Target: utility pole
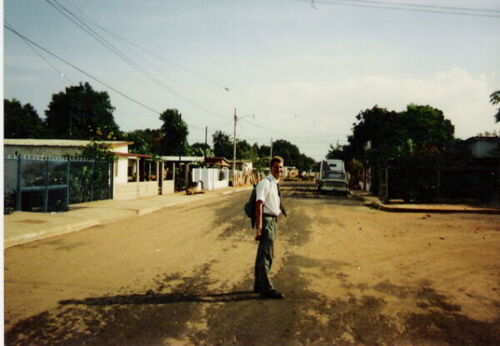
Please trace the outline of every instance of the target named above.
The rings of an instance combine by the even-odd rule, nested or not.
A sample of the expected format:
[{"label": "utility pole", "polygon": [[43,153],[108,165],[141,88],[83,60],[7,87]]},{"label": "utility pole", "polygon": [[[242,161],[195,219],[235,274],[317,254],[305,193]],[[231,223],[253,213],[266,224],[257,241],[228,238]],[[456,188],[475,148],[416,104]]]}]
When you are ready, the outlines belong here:
[{"label": "utility pole", "polygon": [[206,150],[207,146],[207,134],[208,128],[206,125],[205,132],[205,139],[204,154],[204,158],[206,162],[206,156],[207,156],[206,152],[207,148]]},{"label": "utility pole", "polygon": [[69,139],[73,138],[72,137],[72,116],[70,113],[69,118]]},{"label": "utility pole", "polygon": [[235,172],[236,164],[236,121],[237,123],[236,107],[234,110],[234,126],[233,145],[233,162],[232,169],[233,183],[233,187],[236,186]]},{"label": "utility pole", "polygon": [[270,159],[272,159],[273,155],[273,140],[271,137],[270,150]]}]

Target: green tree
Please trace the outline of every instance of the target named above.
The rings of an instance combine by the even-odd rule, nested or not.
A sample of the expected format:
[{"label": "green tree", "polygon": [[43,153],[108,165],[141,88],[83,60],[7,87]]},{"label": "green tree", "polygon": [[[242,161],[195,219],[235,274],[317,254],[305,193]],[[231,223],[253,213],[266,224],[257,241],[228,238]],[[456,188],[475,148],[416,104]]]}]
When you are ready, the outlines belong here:
[{"label": "green tree", "polygon": [[89,83],[67,87],[64,92],[57,93],[52,95],[52,99],[45,113],[46,115],[45,123],[50,136],[56,138],[81,139],[104,140],[113,140],[120,136],[118,125],[115,123],[113,115],[114,108],[111,104],[108,93],[95,91]]},{"label": "green tree", "polygon": [[399,134],[403,136],[402,141],[408,142],[409,139],[413,143],[415,152],[425,153],[429,151],[440,152],[446,151],[453,142],[454,138],[454,127],[450,120],[445,119],[442,111],[427,105],[426,106],[410,104],[405,112],[400,113],[403,130]]},{"label": "green tree", "polygon": [[335,147],[331,144],[328,152],[326,156],[326,159],[335,159],[346,160],[346,153],[343,148],[343,147],[338,144]]},{"label": "green tree", "polygon": [[268,159],[271,153],[271,149],[269,145],[261,145],[258,149],[258,156],[262,158],[267,157]]},{"label": "green tree", "polygon": [[251,148],[252,157],[251,158],[255,168],[258,169],[268,168],[269,167],[270,153],[270,146],[261,145],[260,147],[257,143],[254,143]]},{"label": "green tree", "polygon": [[296,166],[301,171],[308,171],[314,169],[314,168],[316,165],[316,161],[302,153],[299,156],[299,160]]},{"label": "green tree", "polygon": [[110,151],[110,146],[104,143],[100,142],[95,142],[93,141],[83,148],[81,156],[90,159],[97,161],[114,162],[117,158],[115,154]]},{"label": "green tree", "polygon": [[224,157],[227,159],[232,159],[233,155],[233,144],[231,139],[229,135],[221,131],[216,131],[213,135],[212,140],[213,138],[213,143],[214,155],[217,157]]},{"label": "green tree", "polygon": [[399,118],[397,113],[374,105],[373,109],[368,109],[359,113],[356,117],[357,123],[353,124],[353,134],[347,138],[353,151],[353,156],[362,160],[374,163],[380,161],[388,160],[396,156],[395,149],[402,144],[398,134],[399,122]]},{"label": "green tree", "polygon": [[297,146],[285,140],[281,139],[273,142],[273,155],[278,155],[282,157],[285,161],[285,166],[297,166],[299,158],[300,152]]},{"label": "green tree", "polygon": [[187,137],[189,133],[187,124],[182,119],[182,114],[176,109],[168,109],[160,115],[160,119],[163,123],[161,130],[163,134],[163,137],[160,142],[161,150],[161,154],[166,155],[186,155],[190,153]]},{"label": "green tree", "polygon": [[349,137],[351,156],[344,158],[356,158],[374,165],[382,165],[399,158],[417,155],[432,155],[445,152],[453,142],[454,127],[450,121],[446,119],[441,111],[432,107],[410,104],[405,111],[399,113],[375,106],[358,114],[356,118],[358,122],[354,124],[353,134]]},{"label": "green tree", "polygon": [[[500,103],[500,90],[497,90],[490,95],[490,102],[494,105],[496,105]],[[496,122],[500,122],[500,108],[498,108],[496,114],[495,113],[495,118]]]},{"label": "green tree", "polygon": [[285,140],[281,139],[273,142],[273,155],[278,155],[282,157],[285,161],[285,166],[293,166],[297,167],[301,171],[312,169],[315,164],[315,160],[301,153],[297,146]]},{"label": "green tree", "polygon": [[163,137],[163,132],[159,129],[141,129],[128,132],[123,134],[123,139],[135,143],[128,147],[131,152],[141,154],[161,154],[161,140]]},{"label": "green tree", "polygon": [[42,119],[38,115],[38,114],[31,104],[22,105],[18,100],[14,99],[10,100],[4,99],[4,138],[39,138],[43,137],[44,132]]},{"label": "green tree", "polygon": [[211,148],[208,144],[198,142],[193,144],[190,147],[192,155],[197,156],[205,156],[210,157],[214,156],[213,152]]},{"label": "green tree", "polygon": [[246,140],[239,140],[237,141],[236,152],[236,156],[238,160],[247,160],[251,159],[256,156],[253,152],[252,147]]}]

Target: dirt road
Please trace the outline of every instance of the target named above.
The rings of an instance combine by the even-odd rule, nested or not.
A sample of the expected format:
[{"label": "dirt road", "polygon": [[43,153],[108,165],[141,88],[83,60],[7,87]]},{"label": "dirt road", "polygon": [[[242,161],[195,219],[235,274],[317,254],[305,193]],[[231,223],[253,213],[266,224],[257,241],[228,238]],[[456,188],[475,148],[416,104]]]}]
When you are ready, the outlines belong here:
[{"label": "dirt road", "polygon": [[499,215],[390,213],[369,209],[356,200],[339,196],[318,196],[311,185],[296,184],[283,188],[289,217],[281,219],[272,272],[275,286],[286,294],[285,301],[263,300],[251,292],[256,243],[242,211],[248,193],[240,193],[163,210],[149,215],[7,250],[5,254],[5,323],[7,344],[81,344],[104,345],[222,344],[269,345],[321,344],[500,344],[500,219]]}]

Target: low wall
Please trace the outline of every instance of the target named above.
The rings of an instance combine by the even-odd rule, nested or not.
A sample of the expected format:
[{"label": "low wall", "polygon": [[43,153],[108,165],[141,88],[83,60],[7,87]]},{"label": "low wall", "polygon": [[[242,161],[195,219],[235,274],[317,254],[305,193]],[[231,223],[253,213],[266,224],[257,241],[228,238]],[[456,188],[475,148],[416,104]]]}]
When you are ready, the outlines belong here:
[{"label": "low wall", "polygon": [[114,198],[112,199],[118,200],[135,199],[143,197],[153,196],[158,195],[158,181],[151,181],[149,182],[139,182],[119,183],[115,184],[114,191]]},{"label": "low wall", "polygon": [[[195,182],[201,181],[203,184],[203,190],[212,190],[222,188],[229,186],[229,170],[223,168],[221,174],[221,169],[215,168],[194,168],[192,171],[192,181]],[[221,175],[224,179],[220,180]]]},{"label": "low wall", "polygon": [[175,189],[174,182],[174,180],[164,180],[162,183],[162,195],[170,193],[174,193]]}]

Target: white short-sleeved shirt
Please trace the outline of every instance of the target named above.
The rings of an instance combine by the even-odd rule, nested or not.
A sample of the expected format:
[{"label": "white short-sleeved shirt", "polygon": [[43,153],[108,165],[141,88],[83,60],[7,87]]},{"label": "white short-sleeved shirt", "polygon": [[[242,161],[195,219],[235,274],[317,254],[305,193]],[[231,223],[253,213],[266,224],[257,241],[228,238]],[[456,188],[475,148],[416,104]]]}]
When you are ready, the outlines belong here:
[{"label": "white short-sleeved shirt", "polygon": [[270,214],[278,217],[281,213],[280,204],[280,198],[278,192],[277,179],[271,174],[265,178],[257,184],[256,189],[256,200],[264,202],[263,211],[264,214]]}]

